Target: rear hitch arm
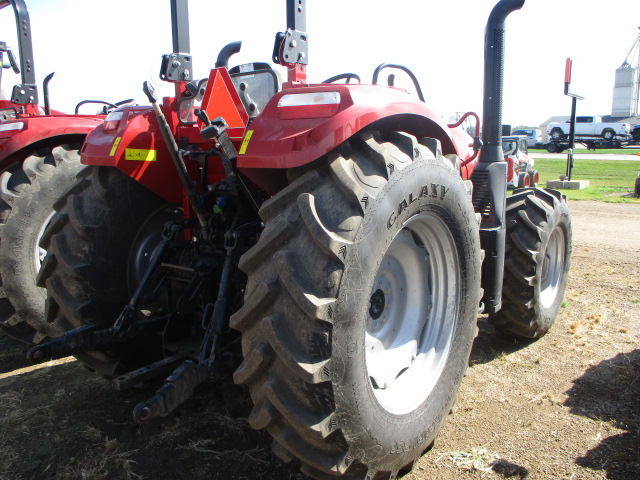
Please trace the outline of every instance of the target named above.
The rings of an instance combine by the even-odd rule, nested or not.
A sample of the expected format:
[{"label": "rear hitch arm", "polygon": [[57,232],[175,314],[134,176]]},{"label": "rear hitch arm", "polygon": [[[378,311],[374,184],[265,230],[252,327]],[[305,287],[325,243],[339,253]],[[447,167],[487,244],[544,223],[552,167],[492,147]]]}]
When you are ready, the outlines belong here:
[{"label": "rear hitch arm", "polygon": [[133,418],[138,424],[143,424],[159,416],[165,416],[174,410],[193,394],[194,388],[204,382],[209,376],[209,369],[207,364],[200,363],[196,364],[193,360],[186,360],[166,379],[164,384],[158,391],[155,396],[148,400],[137,404],[133,412]]},{"label": "rear hitch arm", "polygon": [[164,321],[164,317],[153,317],[144,321],[139,321],[135,313],[144,292],[170,244],[185,226],[180,222],[168,222],[165,226],[161,241],[152,253],[149,265],[141,281],[129,302],[123,309],[111,327],[105,329],[95,324],[88,324],[69,331],[59,337],[54,338],[49,341],[33,347],[28,350],[27,357],[31,362],[38,363],[49,360],[87,352],[103,347],[127,341],[133,337],[139,335],[159,321]]},{"label": "rear hitch arm", "polygon": [[178,147],[170,126],[158,103],[154,88],[150,83],[145,81],[143,84],[143,91],[148,98],[152,106],[168,151],[173,162],[183,187],[186,193],[192,208],[196,215],[201,227],[206,227],[206,215],[201,206],[200,201],[193,183],[188,173],[180,151]]},{"label": "rear hitch arm", "polygon": [[99,330],[98,325],[92,324],[88,324],[69,331],[62,335],[42,344],[31,347],[27,353],[27,358],[33,363],[39,363],[53,359],[61,358],[93,350],[97,348],[119,342],[118,330],[113,327],[106,329]]},{"label": "rear hitch arm", "polygon": [[[142,402],[136,405],[133,412],[133,419],[141,425],[159,416],[165,417],[187,400],[193,393],[194,389],[208,379],[214,367],[216,345],[220,334],[223,329],[227,306],[226,300],[232,261],[237,242],[239,231],[233,227],[225,234],[225,244],[226,254],[220,281],[217,299],[214,305],[208,304],[203,314],[203,327],[205,331],[201,345],[198,360],[186,360],[166,379],[164,384],[151,399]],[[212,306],[213,313],[209,314]]]}]

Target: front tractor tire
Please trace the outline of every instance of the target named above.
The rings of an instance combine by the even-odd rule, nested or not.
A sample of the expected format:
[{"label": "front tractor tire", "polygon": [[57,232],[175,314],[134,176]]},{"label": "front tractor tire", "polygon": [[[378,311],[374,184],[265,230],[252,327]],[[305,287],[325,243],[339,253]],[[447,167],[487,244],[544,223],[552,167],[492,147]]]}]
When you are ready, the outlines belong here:
[{"label": "front tractor tire", "polygon": [[36,279],[45,251],[39,247],[40,239],[55,212],[52,205],[76,182],[76,176],[84,167],[81,163],[77,145],[62,145],[51,148],[45,148],[32,153],[13,169],[6,170],[0,177],[0,328],[9,335],[28,344],[38,343],[43,337],[31,325],[44,315],[46,291],[36,285]]},{"label": "front tractor tire", "polygon": [[480,252],[478,228],[468,189],[450,160],[442,156],[436,141],[424,139],[434,153],[407,134],[395,132],[383,136],[365,131],[342,146],[339,152],[318,160],[312,168],[290,172],[290,185],[264,204],[260,212],[266,226],[258,243],[240,259],[240,268],[249,275],[244,305],[231,319],[231,326],[241,331],[244,360],[234,375],[235,382],[248,385],[255,406],[248,420],[253,428],[266,430],[274,437],[273,450],[284,460],[300,459],[303,472],[315,478],[391,479],[408,468],[429,447],[453,403],[466,368],[474,335],[480,294]]},{"label": "front tractor tire", "polygon": [[489,316],[490,322],[494,324],[497,330],[507,334],[530,339],[538,338],[545,334],[554,323],[559,311],[568,282],[572,243],[572,229],[570,211],[565,197],[557,191],[531,188],[514,191],[513,195],[507,198],[506,219],[507,233],[502,308],[497,312]]}]

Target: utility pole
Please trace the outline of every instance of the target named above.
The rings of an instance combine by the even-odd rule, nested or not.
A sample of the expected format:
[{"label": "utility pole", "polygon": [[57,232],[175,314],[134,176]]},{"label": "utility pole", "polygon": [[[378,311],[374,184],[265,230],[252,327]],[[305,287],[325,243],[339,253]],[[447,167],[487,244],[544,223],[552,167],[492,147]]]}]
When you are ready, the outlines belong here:
[{"label": "utility pole", "polygon": [[575,125],[576,121],[577,99],[582,100],[585,98],[570,92],[571,77],[572,69],[572,60],[567,57],[565,68],[565,73],[564,94],[572,98],[572,104],[570,125],[569,146],[567,159],[566,178],[567,182],[571,180],[571,174],[573,166],[573,153],[575,146]]}]

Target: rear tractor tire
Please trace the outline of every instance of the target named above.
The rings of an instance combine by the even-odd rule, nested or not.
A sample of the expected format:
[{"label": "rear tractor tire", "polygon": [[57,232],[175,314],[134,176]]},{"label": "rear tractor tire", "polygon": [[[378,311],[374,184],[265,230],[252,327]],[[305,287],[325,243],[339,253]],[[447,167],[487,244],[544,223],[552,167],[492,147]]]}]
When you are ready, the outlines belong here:
[{"label": "rear tractor tire", "polygon": [[507,228],[505,267],[503,286],[502,309],[488,317],[498,330],[511,335],[526,338],[538,338],[545,334],[553,324],[558,314],[567,284],[572,246],[572,229],[570,212],[565,197],[555,190],[531,189],[516,190],[507,200],[506,218]]},{"label": "rear tractor tire", "polygon": [[38,343],[43,337],[30,325],[44,316],[46,291],[36,285],[36,278],[46,251],[39,247],[39,241],[55,212],[53,205],[76,181],[76,175],[85,167],[80,164],[79,145],[60,145],[51,149],[47,148],[33,153],[14,169],[5,171],[0,178],[0,326],[5,333],[27,344]]},{"label": "rear tractor tire", "polygon": [[240,268],[248,274],[245,304],[231,319],[231,327],[241,331],[244,360],[234,375],[235,382],[248,385],[255,406],[248,420],[253,428],[266,430],[274,437],[273,451],[284,460],[300,459],[303,472],[314,478],[391,479],[407,469],[429,447],[450,409],[466,368],[475,333],[479,296],[480,247],[477,223],[467,187],[449,159],[443,157],[435,140],[424,139],[428,149],[411,136],[397,131],[384,135],[365,131],[341,146],[340,153],[331,153],[303,172],[290,172],[290,185],[263,205],[260,214],[266,226],[257,244],[240,259]]},{"label": "rear tractor tire", "polygon": [[[59,210],[42,237],[42,244],[47,253],[38,277],[38,284],[47,290],[47,308],[44,316],[29,321],[30,326],[42,337],[56,337],[69,330],[91,323],[106,327],[112,325],[123,308],[128,302],[140,276],[139,271],[159,240],[164,221],[171,219],[175,211],[166,202],[126,175],[113,167],[91,167],[80,174],[79,180],[64,199],[56,205]],[[144,342],[124,344],[107,350],[84,353],[77,356],[86,366],[107,377],[112,377],[158,359],[145,357]]]}]

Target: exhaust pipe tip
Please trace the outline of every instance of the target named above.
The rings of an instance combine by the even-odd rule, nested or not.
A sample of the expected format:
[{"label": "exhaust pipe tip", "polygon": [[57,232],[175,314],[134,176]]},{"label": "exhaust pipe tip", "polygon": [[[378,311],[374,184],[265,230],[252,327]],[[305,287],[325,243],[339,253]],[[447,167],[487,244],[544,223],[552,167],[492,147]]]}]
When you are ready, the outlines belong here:
[{"label": "exhaust pipe tip", "polygon": [[483,129],[482,137],[483,143],[487,148],[485,154],[481,156],[481,161],[486,162],[502,161],[501,149],[495,148],[501,146],[502,115],[504,68],[505,36],[505,22],[508,15],[524,6],[525,0],[500,0],[494,7],[490,13],[485,32],[484,70]]}]

